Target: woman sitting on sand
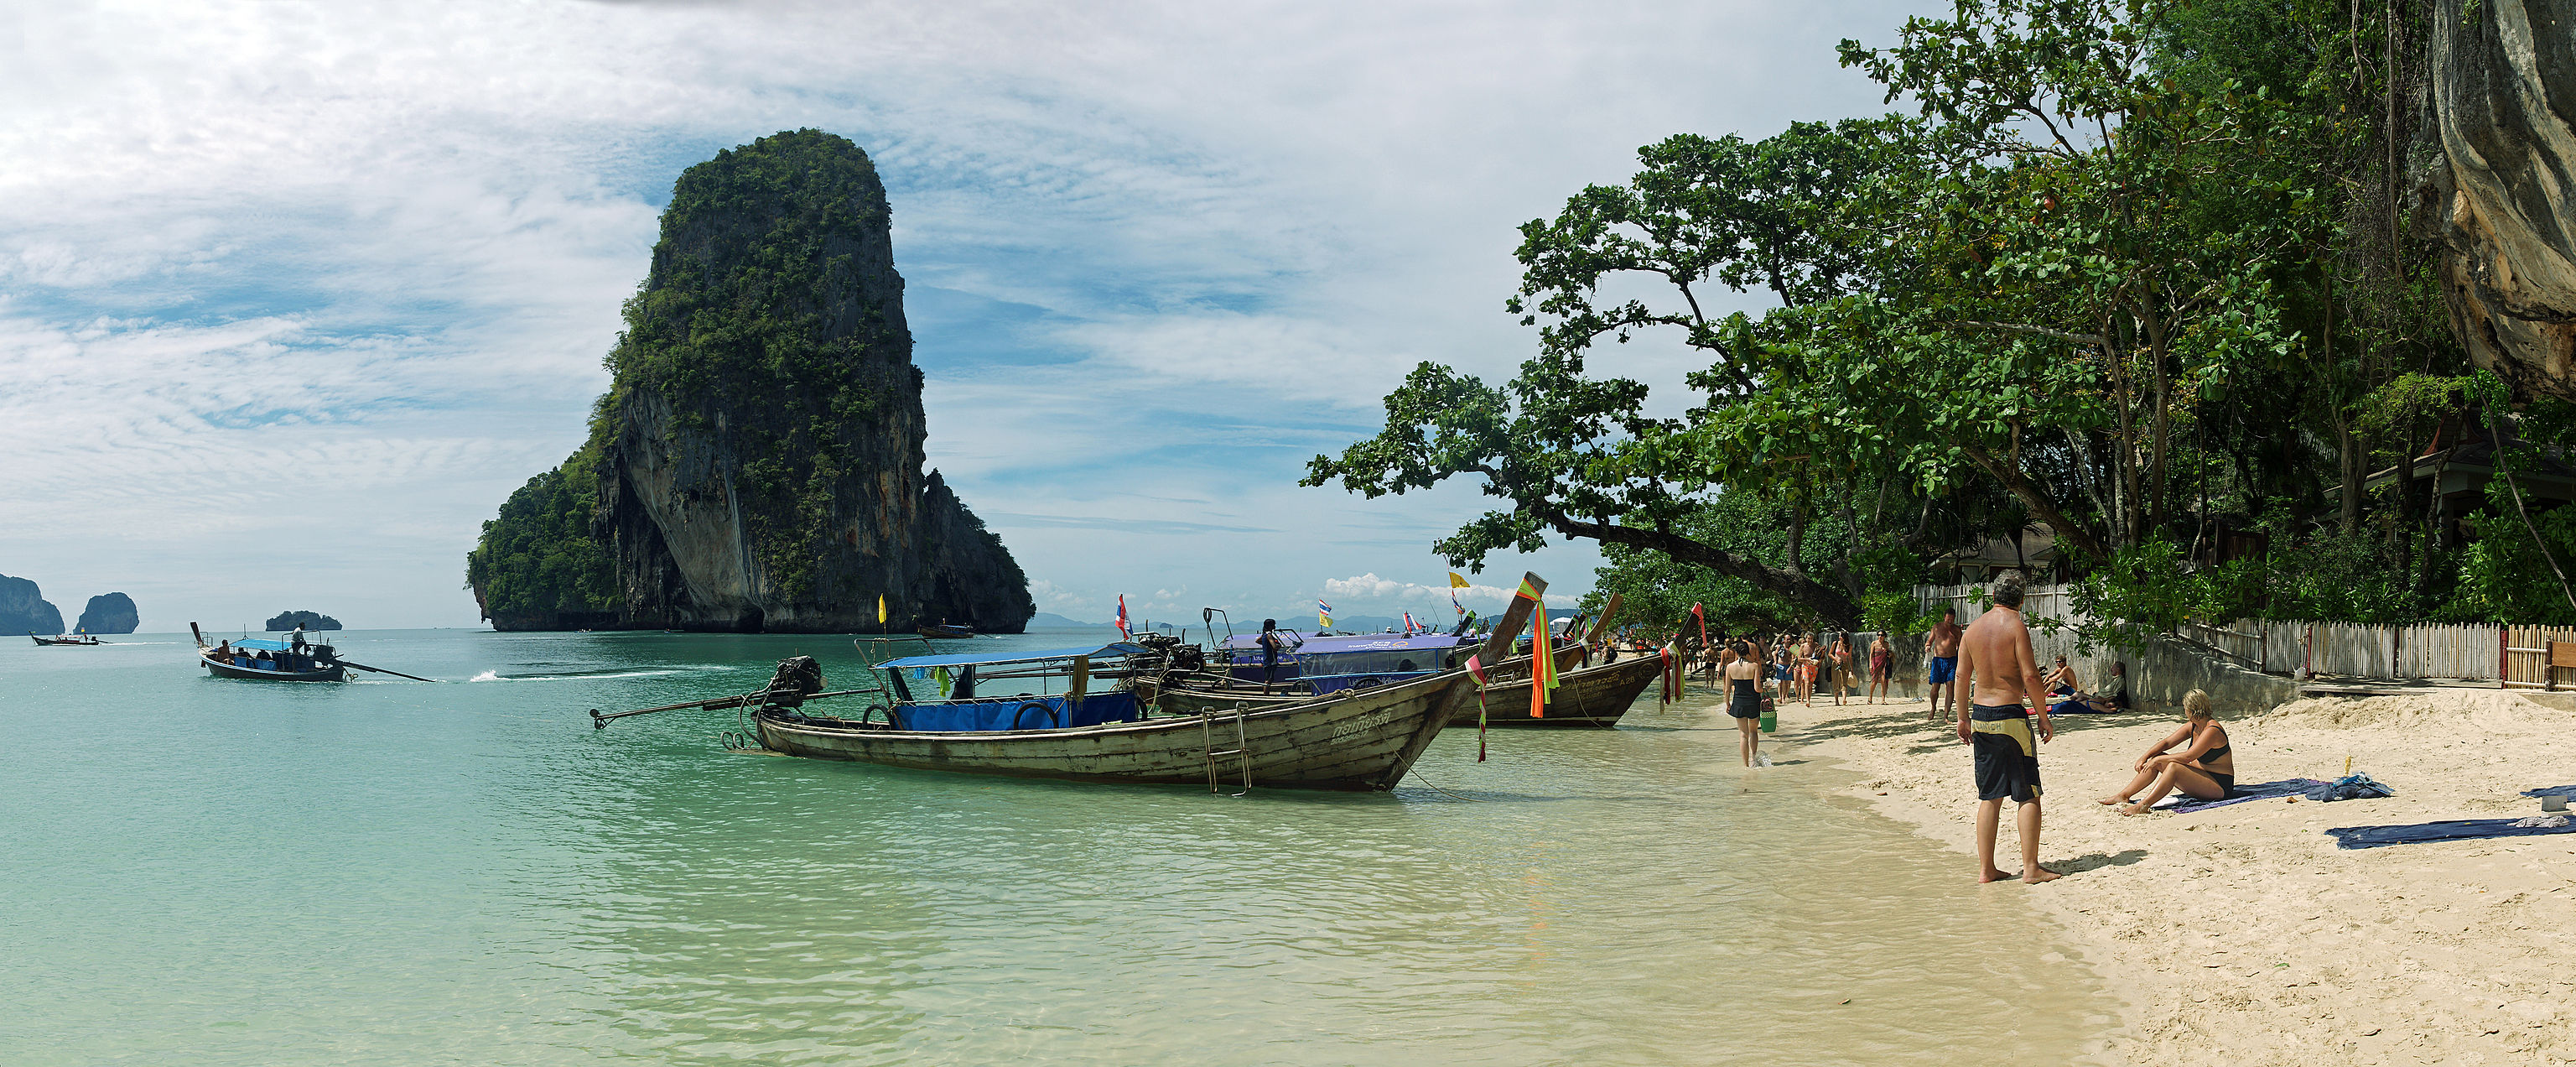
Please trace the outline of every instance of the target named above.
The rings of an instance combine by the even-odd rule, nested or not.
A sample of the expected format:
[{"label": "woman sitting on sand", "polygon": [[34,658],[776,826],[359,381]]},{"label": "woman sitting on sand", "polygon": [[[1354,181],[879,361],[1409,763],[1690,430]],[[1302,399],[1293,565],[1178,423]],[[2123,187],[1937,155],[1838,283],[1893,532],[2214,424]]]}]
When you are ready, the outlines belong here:
[{"label": "woman sitting on sand", "polygon": [[2194,798],[2211,802],[2234,796],[2235,770],[2227,730],[2216,721],[2210,696],[2196,688],[2185,695],[2183,705],[2187,723],[2152,746],[2135,764],[2136,775],[2117,794],[2097,800],[2106,806],[2124,804],[2141,789],[2153,785],[2145,795],[2120,810],[2125,815],[2145,814],[2168,793],[2177,790]]}]

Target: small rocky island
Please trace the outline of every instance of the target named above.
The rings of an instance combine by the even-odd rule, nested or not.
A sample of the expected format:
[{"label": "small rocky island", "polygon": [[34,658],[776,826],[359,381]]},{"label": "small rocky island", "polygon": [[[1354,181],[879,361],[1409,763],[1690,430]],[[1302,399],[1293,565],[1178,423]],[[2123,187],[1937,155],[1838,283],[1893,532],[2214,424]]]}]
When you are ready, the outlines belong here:
[{"label": "small rocky island", "polygon": [[29,633],[52,635],[64,632],[63,620],[58,607],[43,599],[38,584],[29,579],[0,575],[0,633],[16,634]]},{"label": "small rocky island", "polygon": [[897,633],[939,619],[988,632],[1021,632],[1035,610],[1021,567],[935,472],[924,473],[922,388],[892,256],[888,200],[870,158],[847,138],[801,129],[764,138],[687,169],[676,182],[644,286],[624,307],[625,331],[607,357],[613,385],[594,407],[588,441],[560,467],[531,479],[508,498],[467,557],[467,580],[485,617],[499,630],[650,629],[797,632],[878,631],[880,598]]},{"label": "small rocky island", "polygon": [[77,625],[78,632],[90,634],[132,634],[139,625],[138,609],[130,597],[122,592],[113,592],[90,598],[80,616]]},{"label": "small rocky island", "polygon": [[264,624],[264,629],[269,632],[285,632],[300,628],[310,631],[335,631],[343,629],[342,623],[337,619],[311,611],[291,610],[270,618]]}]

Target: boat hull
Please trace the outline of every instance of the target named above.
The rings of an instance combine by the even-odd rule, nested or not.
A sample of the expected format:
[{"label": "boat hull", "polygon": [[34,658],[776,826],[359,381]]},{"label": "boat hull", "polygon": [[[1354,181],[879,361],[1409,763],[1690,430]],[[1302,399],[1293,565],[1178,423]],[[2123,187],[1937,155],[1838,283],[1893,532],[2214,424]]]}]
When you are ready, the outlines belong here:
[{"label": "boat hull", "polygon": [[1069,729],[958,733],[900,731],[842,720],[797,721],[775,710],[755,716],[754,725],[762,746],[784,754],[926,770],[1128,784],[1213,784],[1230,790],[1255,787],[1383,792],[1400,780],[1446,722],[1467,676],[1454,672],[1393,686],[1269,707],[1123,723]]},{"label": "boat hull", "polygon": [[[1660,657],[1650,655],[1577,669],[1571,656],[1561,656],[1560,684],[1539,718],[1530,715],[1528,657],[1507,661],[1488,674],[1495,680],[1484,690],[1485,723],[1493,727],[1614,727],[1645,688],[1655,683],[1661,668]],[[1150,690],[1150,703],[1168,714],[1194,714],[1204,707],[1230,707],[1238,702],[1255,708],[1287,706],[1314,699],[1297,695],[1261,695],[1258,686],[1225,688],[1218,679],[1201,673],[1159,684],[1139,683],[1140,690]],[[1479,720],[1479,703],[1473,682],[1462,688],[1449,726],[1476,726]]]},{"label": "boat hull", "polygon": [[269,681],[310,682],[345,682],[346,669],[336,664],[325,669],[310,671],[284,671],[243,668],[201,655],[201,661],[213,676],[234,679]]},{"label": "boat hull", "polygon": [[[1660,656],[1649,655],[1561,672],[1559,686],[1550,696],[1541,718],[1531,716],[1530,686],[1524,659],[1517,678],[1500,681],[1485,688],[1482,707],[1487,725],[1497,727],[1614,727],[1646,687],[1655,683],[1663,667]],[[1471,686],[1449,723],[1454,726],[1476,726],[1479,720],[1479,703]]]}]

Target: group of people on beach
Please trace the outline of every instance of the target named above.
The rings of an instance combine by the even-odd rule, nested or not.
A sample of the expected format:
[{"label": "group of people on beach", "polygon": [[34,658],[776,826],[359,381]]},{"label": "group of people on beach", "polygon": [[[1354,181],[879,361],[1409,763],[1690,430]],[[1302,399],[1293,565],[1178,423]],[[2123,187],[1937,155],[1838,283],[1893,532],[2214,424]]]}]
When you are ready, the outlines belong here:
[{"label": "group of people on beach", "polygon": [[[2021,881],[2036,884],[2060,877],[2038,861],[2042,815],[2038,747],[2054,739],[2051,710],[2097,710],[2126,705],[2125,669],[2114,668],[2120,687],[2107,693],[2082,694],[2063,656],[2046,676],[2041,673],[2021,607],[2026,589],[2019,573],[2007,573],[1992,584],[1992,607],[1966,628],[1956,628],[1954,615],[1944,615],[1948,634],[1935,631],[1932,650],[1951,652],[1948,672],[1937,655],[1930,677],[1949,685],[1957,736],[1970,748],[1980,804],[1974,820],[1981,881],[1991,882],[2014,876],[1997,867],[1994,856],[2003,801],[2014,801],[2022,864]],[[2157,741],[2135,761],[2129,782],[2098,801],[2132,815],[2144,814],[2169,793],[2178,792],[2209,802],[2233,795],[2235,770],[2231,746],[2208,693],[2194,688],[2183,697],[2184,725]],[[1934,704],[1937,719],[1941,702],[1935,689]]]},{"label": "group of people on beach", "polygon": [[1837,707],[1848,697],[1860,697],[1872,705],[1887,699],[1893,671],[1894,653],[1884,634],[1871,635],[1866,677],[1859,674],[1852,641],[1856,635],[1845,633],[1783,632],[1766,639],[1754,634],[1719,636],[1701,649],[1697,669],[1716,677],[1731,677],[1724,673],[1738,660],[1759,664],[1750,678],[1759,683],[1755,689],[1772,689],[1776,701],[1785,702],[1794,696],[1800,704],[1811,704],[1819,690],[1831,695]]},{"label": "group of people on beach", "polygon": [[[2038,856],[2042,815],[2038,751],[2055,737],[2051,714],[2120,711],[2131,707],[2126,664],[2117,661],[2099,685],[2088,692],[2064,655],[2042,672],[2022,610],[2026,584],[2017,572],[2007,572],[1991,584],[1992,607],[1963,628],[1954,608],[1924,637],[1930,721],[1951,723],[1961,744],[1969,746],[1979,804],[1974,818],[1981,882],[2015,877],[1994,863],[2003,803],[2013,801],[2022,857],[2021,881],[2038,884],[2060,876],[2040,864]],[[1766,641],[1748,634],[1712,641],[1702,650],[1701,663],[1725,688],[1727,714],[1738,723],[1743,761],[1748,768],[1760,762],[1758,722],[1767,688],[1777,704],[1795,695],[1808,704],[1820,679],[1839,704],[1852,677],[1851,636],[1786,633]],[[2150,746],[2134,763],[2130,780],[2097,802],[2131,815],[2145,814],[2170,793],[2210,802],[2235,796],[2233,750],[2208,693],[2194,688],[2182,700],[2185,723]],[[1895,656],[1885,633],[1871,635],[1868,653],[1867,703],[1879,703],[1887,694]]]}]

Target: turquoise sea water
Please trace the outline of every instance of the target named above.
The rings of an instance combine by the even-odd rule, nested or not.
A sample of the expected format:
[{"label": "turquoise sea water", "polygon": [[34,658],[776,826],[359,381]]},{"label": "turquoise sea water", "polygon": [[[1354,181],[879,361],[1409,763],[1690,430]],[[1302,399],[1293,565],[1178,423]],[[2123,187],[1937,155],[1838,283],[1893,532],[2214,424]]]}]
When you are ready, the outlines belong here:
[{"label": "turquoise sea water", "polygon": [[[182,636],[133,635],[96,649],[0,645],[0,959],[0,1061],[11,1064],[1118,1063],[1238,1064],[2075,1062],[2110,1029],[2117,1008],[2007,892],[1968,885],[1966,862],[1828,792],[1839,774],[1816,762],[1741,772],[1732,735],[1697,705],[1659,712],[1650,694],[1620,731],[1496,733],[1481,765],[1472,731],[1449,730],[1393,795],[1214,795],[1188,788],[1110,788],[929,774],[722,751],[733,713],[669,713],[592,730],[584,713],[755,689],[780,655],[815,653],[842,682],[856,661],[846,637],[417,632],[337,634],[346,658],[454,682],[297,685],[208,679]],[[1099,637],[1057,632],[972,647],[1047,647]]]}]

